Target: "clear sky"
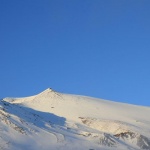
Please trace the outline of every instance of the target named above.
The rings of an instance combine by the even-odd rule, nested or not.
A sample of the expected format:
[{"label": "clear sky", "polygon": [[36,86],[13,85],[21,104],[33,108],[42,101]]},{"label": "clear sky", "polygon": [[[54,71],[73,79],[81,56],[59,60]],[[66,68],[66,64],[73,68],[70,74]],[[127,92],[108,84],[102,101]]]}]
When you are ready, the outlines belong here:
[{"label": "clear sky", "polygon": [[150,106],[150,0],[0,0],[0,98],[9,97],[22,97],[36,94],[50,87],[59,92],[90,96],[128,103]]}]

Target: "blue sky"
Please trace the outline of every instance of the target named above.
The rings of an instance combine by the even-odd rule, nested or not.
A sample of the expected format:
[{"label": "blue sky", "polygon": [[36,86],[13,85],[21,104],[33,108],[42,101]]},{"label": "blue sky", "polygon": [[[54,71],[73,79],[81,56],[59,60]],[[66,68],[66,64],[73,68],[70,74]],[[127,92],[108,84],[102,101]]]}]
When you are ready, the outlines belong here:
[{"label": "blue sky", "polygon": [[0,3],[0,86],[0,98],[9,97],[19,97],[32,95],[40,92],[49,87],[60,92],[91,96],[101,98],[128,103],[150,106],[150,18],[150,1],[146,0],[97,0],[27,0],[23,1],[17,0],[1,0]]}]

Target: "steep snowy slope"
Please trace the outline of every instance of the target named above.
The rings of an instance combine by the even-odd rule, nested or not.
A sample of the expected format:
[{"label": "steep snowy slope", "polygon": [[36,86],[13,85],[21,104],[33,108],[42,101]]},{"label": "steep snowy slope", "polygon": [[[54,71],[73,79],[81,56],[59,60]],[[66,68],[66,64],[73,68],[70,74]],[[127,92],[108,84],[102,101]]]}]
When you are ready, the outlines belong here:
[{"label": "steep snowy slope", "polygon": [[0,101],[0,149],[13,150],[22,150],[26,149],[31,150],[39,149],[46,150],[76,150],[108,150],[106,149],[115,150],[132,150],[145,149],[150,150],[150,116],[149,118],[150,111],[150,107],[145,107],[126,104],[119,103],[105,100],[82,96],[64,94],[56,92],[51,89],[47,89],[41,93],[34,96],[22,98],[6,98]]}]

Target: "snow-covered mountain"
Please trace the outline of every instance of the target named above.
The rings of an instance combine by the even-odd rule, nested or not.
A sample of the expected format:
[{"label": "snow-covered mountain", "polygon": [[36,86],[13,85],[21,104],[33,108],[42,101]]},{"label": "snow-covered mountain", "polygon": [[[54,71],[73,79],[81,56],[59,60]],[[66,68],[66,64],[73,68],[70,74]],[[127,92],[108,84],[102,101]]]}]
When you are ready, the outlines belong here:
[{"label": "snow-covered mountain", "polygon": [[56,92],[51,89],[46,89],[46,90],[37,95],[28,97],[20,98],[5,98],[0,101],[0,150],[70,150],[136,150],[143,149],[150,150],[150,108],[148,107],[138,106],[114,102],[106,100],[83,96],[64,94]]}]

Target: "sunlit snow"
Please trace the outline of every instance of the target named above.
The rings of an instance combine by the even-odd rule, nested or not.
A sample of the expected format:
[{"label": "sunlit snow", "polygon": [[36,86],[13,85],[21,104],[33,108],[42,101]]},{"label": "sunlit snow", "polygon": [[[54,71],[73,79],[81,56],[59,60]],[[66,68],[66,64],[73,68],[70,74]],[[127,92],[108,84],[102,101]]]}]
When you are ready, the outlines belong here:
[{"label": "sunlit snow", "polygon": [[90,97],[73,95],[65,94],[56,92],[49,88],[37,95],[28,97],[20,98],[5,98],[0,101],[0,150],[39,150],[37,149],[46,150],[118,150],[134,150],[145,149],[150,150],[150,116],[149,118],[150,111],[149,107],[138,106],[109,101],[108,100],[98,99]]}]

